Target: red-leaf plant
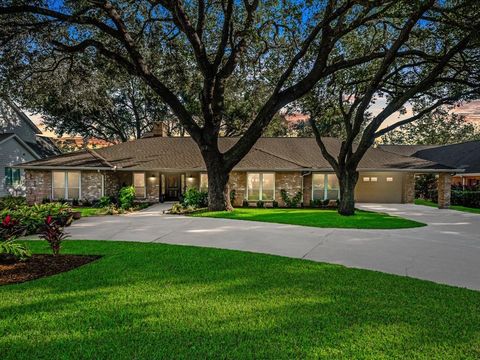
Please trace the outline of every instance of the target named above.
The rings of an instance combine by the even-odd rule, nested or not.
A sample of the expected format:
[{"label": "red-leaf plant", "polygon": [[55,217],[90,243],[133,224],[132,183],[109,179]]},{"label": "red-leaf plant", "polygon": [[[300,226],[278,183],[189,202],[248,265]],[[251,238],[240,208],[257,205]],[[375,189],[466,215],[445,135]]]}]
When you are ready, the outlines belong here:
[{"label": "red-leaf plant", "polygon": [[52,250],[54,256],[58,255],[60,251],[62,241],[66,239],[69,235],[64,232],[64,227],[60,225],[57,221],[53,220],[52,216],[48,216],[45,220],[43,228],[39,238],[45,239],[49,243]]},{"label": "red-leaf plant", "polygon": [[0,224],[0,239],[5,241],[13,239],[19,236],[20,236],[24,235],[25,231],[25,229],[18,221],[13,219],[10,215],[6,215],[6,216],[2,221]]}]

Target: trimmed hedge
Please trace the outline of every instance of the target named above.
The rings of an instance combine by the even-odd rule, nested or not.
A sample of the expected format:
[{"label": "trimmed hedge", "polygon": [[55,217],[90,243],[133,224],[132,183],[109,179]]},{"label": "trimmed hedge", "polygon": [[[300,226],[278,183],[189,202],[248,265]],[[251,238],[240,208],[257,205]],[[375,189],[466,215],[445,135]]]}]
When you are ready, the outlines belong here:
[{"label": "trimmed hedge", "polygon": [[451,205],[458,205],[475,208],[480,208],[480,191],[462,190],[452,190],[451,195]]}]

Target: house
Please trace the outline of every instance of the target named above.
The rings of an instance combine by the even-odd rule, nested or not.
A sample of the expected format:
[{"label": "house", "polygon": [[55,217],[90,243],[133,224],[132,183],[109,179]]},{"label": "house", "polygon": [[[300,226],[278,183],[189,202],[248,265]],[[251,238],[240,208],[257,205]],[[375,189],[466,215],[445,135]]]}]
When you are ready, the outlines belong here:
[{"label": "house", "polygon": [[[178,200],[188,188],[193,187],[206,190],[208,186],[208,179],[204,162],[196,143],[189,137],[166,137],[160,136],[149,137],[98,149],[88,149],[29,162],[18,167],[26,170],[27,200],[31,203],[40,201],[44,198],[57,199],[97,199],[104,195],[115,195],[122,186],[133,185],[138,199],[151,202]],[[260,200],[269,205],[274,199],[282,205],[281,190],[285,189],[291,197],[301,190],[304,205],[309,205],[312,200],[339,199],[339,183],[330,165],[323,157],[314,138],[291,138],[260,138],[250,151],[235,167],[230,175],[229,188],[235,191],[234,206],[240,206],[245,199],[253,204]],[[458,170],[430,161],[371,148],[359,165],[360,176],[356,191],[357,202],[410,203],[414,201],[415,173],[439,173],[439,207],[449,207],[451,174]],[[333,138],[325,138],[326,147],[334,154],[340,150],[340,141]],[[227,151],[239,138],[219,138],[220,151]]]},{"label": "house", "polygon": [[0,98],[0,197],[10,195],[18,196],[23,195],[25,191],[24,180],[24,173],[22,169],[14,168],[13,165],[20,163],[39,159],[60,153],[59,151],[49,138],[43,137],[39,128],[9,99]]},{"label": "house", "polygon": [[409,156],[444,164],[457,169],[463,169],[463,172],[453,176],[452,181],[453,185],[468,187],[480,186],[480,141],[470,141],[468,142],[445,145],[381,145],[380,148],[385,151],[406,156]]}]

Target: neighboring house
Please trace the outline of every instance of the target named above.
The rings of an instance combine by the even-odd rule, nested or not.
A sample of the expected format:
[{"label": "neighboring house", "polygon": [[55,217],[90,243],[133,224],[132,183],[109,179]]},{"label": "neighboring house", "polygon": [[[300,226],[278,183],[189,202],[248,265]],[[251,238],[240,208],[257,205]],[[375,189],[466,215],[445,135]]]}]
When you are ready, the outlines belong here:
[{"label": "neighboring house", "polygon": [[[138,199],[149,201],[178,200],[186,190],[192,186],[206,191],[208,184],[206,168],[197,145],[190,137],[157,137],[144,138],[99,149],[89,149],[30,162],[19,166],[26,171],[27,200],[32,203],[40,201],[44,198],[59,199],[97,199],[104,195],[116,195],[121,186],[134,185]],[[284,188],[292,197],[300,190],[303,194],[303,203],[308,206],[312,200],[339,199],[339,183],[331,167],[323,157],[314,138],[260,138],[250,151],[235,167],[230,175],[229,188],[235,191],[234,205],[240,206],[245,199],[253,205],[261,199],[269,206],[274,199],[282,205],[280,192]],[[359,167],[360,176],[356,190],[357,202],[410,203],[414,201],[415,173],[439,173],[439,207],[449,207],[451,173],[457,170],[434,162],[395,154],[372,148],[366,154]],[[340,148],[340,140],[326,137],[325,143],[331,153],[337,153]],[[239,138],[219,138],[219,148],[226,152]]]},{"label": "neighboring house", "polygon": [[0,197],[10,195],[20,196],[25,194],[24,173],[22,169],[12,167],[13,165],[25,162],[39,159],[60,153],[55,145],[47,138],[41,136],[41,132],[38,128],[14,103],[7,99],[0,99]]},{"label": "neighboring house", "polygon": [[462,143],[445,145],[381,145],[380,147],[382,150],[402,155],[414,157],[444,164],[457,169],[462,169],[465,171],[456,175],[452,179],[452,184],[459,186],[471,187],[480,185],[480,141],[471,141]]}]

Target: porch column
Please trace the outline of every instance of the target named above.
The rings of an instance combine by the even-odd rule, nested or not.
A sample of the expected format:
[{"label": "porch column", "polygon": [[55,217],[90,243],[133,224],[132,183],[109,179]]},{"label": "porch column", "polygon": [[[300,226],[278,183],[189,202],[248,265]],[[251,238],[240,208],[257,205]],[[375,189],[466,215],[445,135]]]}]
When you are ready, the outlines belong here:
[{"label": "porch column", "polygon": [[447,209],[450,207],[451,197],[451,189],[452,175],[448,173],[441,173],[439,174],[438,183],[438,208],[443,209]]},{"label": "porch column", "polygon": [[403,179],[403,186],[402,203],[414,203],[415,197],[415,174],[413,173],[405,173]]}]

